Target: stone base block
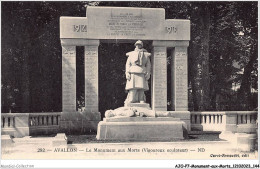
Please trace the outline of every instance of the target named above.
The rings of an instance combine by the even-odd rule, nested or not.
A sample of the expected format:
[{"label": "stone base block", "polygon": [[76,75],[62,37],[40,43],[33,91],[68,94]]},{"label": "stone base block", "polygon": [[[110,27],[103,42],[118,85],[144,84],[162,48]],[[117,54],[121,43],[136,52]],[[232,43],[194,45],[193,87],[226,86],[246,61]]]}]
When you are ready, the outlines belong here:
[{"label": "stone base block", "polygon": [[236,133],[237,131],[237,125],[235,124],[226,124],[225,127],[225,131],[228,131]]},{"label": "stone base block", "polygon": [[59,133],[74,134],[81,134],[96,133],[97,129],[98,122],[102,119],[101,118],[100,112],[89,112],[86,110],[82,111],[84,112],[62,112],[61,114],[61,118],[59,128]]},{"label": "stone base block", "polygon": [[150,118],[149,120],[137,121],[125,121],[109,122],[105,121],[99,122],[98,126],[97,137],[98,140],[114,140],[137,141],[146,141],[150,140],[159,141],[175,139],[183,139],[186,134],[185,127],[184,128],[185,123],[181,121],[162,120],[158,119],[157,121],[153,120],[158,118]]},{"label": "stone base block", "polygon": [[191,126],[191,130],[194,131],[203,131],[203,126],[200,124],[192,124]]},{"label": "stone base block", "polygon": [[57,146],[67,146],[67,138],[65,134],[66,133],[58,133],[54,138],[52,142],[52,144],[54,147]]},{"label": "stone base block", "polygon": [[255,144],[257,137],[256,139],[256,134],[250,134],[240,133],[236,133],[237,137],[237,148],[239,151],[243,151],[247,152],[250,151],[254,151],[255,149]]},{"label": "stone base block", "polygon": [[58,133],[59,129],[59,125],[48,125],[50,126],[46,125],[48,126],[30,126],[30,136],[39,135],[49,135]]},{"label": "stone base block", "polygon": [[10,136],[11,135],[2,135],[1,138],[1,144],[2,148],[9,147],[11,145],[13,144],[11,143],[14,143]]},{"label": "stone base block", "polygon": [[220,139],[231,141],[232,143],[236,144],[236,142],[237,142],[235,133],[234,133],[230,131],[222,131],[220,135],[219,136]]},{"label": "stone base block", "polygon": [[242,125],[237,125],[237,133],[256,133],[256,131],[257,125],[255,124],[240,124]]},{"label": "stone base block", "polygon": [[86,110],[82,111],[84,112],[76,112],[78,111],[72,112],[62,112],[61,115],[61,121],[68,120],[74,121],[75,120],[82,120],[80,119],[91,121],[96,121],[101,120],[101,116],[100,112],[90,112]]},{"label": "stone base block", "polygon": [[147,103],[128,103],[123,106],[128,107],[140,107],[144,108],[151,109],[149,104]]},{"label": "stone base block", "polygon": [[60,121],[60,126],[59,131],[60,133],[73,134],[91,134],[96,133],[98,124],[101,121],[97,121],[79,120],[73,120],[75,121],[69,120],[65,120],[67,121]]},{"label": "stone base block", "polygon": [[14,137],[15,136],[15,132],[16,132],[15,128],[2,128],[1,133],[2,137],[4,135],[9,135]]},{"label": "stone base block", "polygon": [[29,135],[30,131],[29,127],[16,127],[16,132],[14,133],[14,137],[19,138],[26,136],[29,136],[30,134]]},{"label": "stone base block", "polygon": [[186,128],[189,132],[191,129],[190,116],[190,112],[188,111],[156,111],[156,117],[160,117],[165,115],[166,113],[168,117],[171,117],[178,118],[182,121],[184,121],[186,125]]}]

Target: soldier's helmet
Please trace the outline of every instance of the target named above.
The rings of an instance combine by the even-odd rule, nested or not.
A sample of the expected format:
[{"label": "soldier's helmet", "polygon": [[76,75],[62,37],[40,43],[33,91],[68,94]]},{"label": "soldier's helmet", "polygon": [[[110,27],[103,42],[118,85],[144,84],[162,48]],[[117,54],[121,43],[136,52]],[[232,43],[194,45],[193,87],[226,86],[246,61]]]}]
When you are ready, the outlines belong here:
[{"label": "soldier's helmet", "polygon": [[143,42],[141,40],[137,40],[139,41],[136,41],[135,46],[138,44],[140,44],[143,48]]}]

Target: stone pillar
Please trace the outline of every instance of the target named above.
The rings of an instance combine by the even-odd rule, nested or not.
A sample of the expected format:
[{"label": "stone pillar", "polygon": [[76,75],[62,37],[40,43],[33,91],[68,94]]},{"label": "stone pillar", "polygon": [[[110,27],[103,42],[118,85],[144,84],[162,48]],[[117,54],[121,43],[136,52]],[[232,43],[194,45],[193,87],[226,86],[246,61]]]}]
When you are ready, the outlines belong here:
[{"label": "stone pillar", "polygon": [[53,116],[53,125],[57,125],[57,116]]},{"label": "stone pillar", "polygon": [[152,68],[152,109],[154,110],[167,111],[167,65],[166,61],[167,63],[166,57],[167,59],[167,54],[166,47],[164,46],[158,46],[153,43],[154,48],[153,49]]},{"label": "stone pillar", "polygon": [[62,112],[66,112],[67,113],[72,112],[76,112],[76,46],[62,46]]},{"label": "stone pillar", "polygon": [[48,125],[47,122],[47,116],[43,116],[44,120],[43,126],[44,125]]},{"label": "stone pillar", "polygon": [[190,118],[190,123],[193,124],[194,124],[194,120],[193,119],[194,115],[191,115]]},{"label": "stone pillar", "polygon": [[14,127],[13,120],[14,117],[10,117],[10,127]]},{"label": "stone pillar", "polygon": [[205,117],[206,119],[205,115],[202,115],[202,124],[205,124]]},{"label": "stone pillar", "polygon": [[198,125],[199,123],[200,125],[200,115],[198,113],[196,121]]},{"label": "stone pillar", "polygon": [[246,115],[242,115],[244,116],[243,119],[243,124],[246,124],[247,122],[247,117],[249,117],[245,114]]},{"label": "stone pillar", "polygon": [[210,124],[210,116],[208,114],[204,116],[206,116],[206,124]]},{"label": "stone pillar", "polygon": [[35,123],[36,126],[40,125],[38,123],[38,116],[36,117],[34,117]]},{"label": "stone pillar", "polygon": [[172,110],[179,111],[188,111],[188,63],[187,46],[175,46],[175,50],[174,48],[172,55],[171,72],[171,82],[172,86],[171,97],[171,102]]},{"label": "stone pillar", "polygon": [[87,46],[85,46],[85,110],[87,113],[90,112],[98,112],[98,49],[99,41],[96,42]]},{"label": "stone pillar", "polygon": [[38,116],[39,119],[39,123],[37,124],[42,125],[42,116]]},{"label": "stone pillar", "polygon": [[53,116],[49,116],[47,117],[48,119],[48,125],[52,125],[52,118],[51,117]]},{"label": "stone pillar", "polygon": [[194,115],[192,116],[193,124],[196,124],[196,117],[195,119],[196,115]]}]

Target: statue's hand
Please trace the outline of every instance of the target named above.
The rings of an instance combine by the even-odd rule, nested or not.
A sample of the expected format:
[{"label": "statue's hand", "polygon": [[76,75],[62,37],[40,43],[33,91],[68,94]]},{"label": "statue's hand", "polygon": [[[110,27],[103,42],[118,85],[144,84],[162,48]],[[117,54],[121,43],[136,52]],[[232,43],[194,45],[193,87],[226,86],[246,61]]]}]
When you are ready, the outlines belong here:
[{"label": "statue's hand", "polygon": [[147,73],[145,75],[146,80],[149,80],[150,79],[150,75],[151,74]]},{"label": "statue's hand", "polygon": [[130,73],[126,73],[126,79],[130,81],[131,77]]}]

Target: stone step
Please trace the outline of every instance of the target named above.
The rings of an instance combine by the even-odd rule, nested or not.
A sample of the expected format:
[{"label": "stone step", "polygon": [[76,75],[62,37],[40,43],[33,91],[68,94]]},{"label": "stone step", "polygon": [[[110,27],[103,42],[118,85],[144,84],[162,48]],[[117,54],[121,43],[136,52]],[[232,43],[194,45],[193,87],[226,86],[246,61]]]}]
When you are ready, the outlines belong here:
[{"label": "stone step", "polygon": [[46,144],[50,143],[51,144],[55,137],[39,137],[25,136],[27,137],[19,138],[13,138],[14,143],[19,144],[25,144],[23,143],[30,144]]},{"label": "stone step", "polygon": [[219,137],[219,135],[222,133],[219,131],[189,131],[188,134],[189,139],[199,139],[212,141],[215,140],[222,140]]},{"label": "stone step", "polygon": [[202,135],[215,134],[219,134],[222,132],[220,131],[189,131],[188,134],[191,135]]}]

